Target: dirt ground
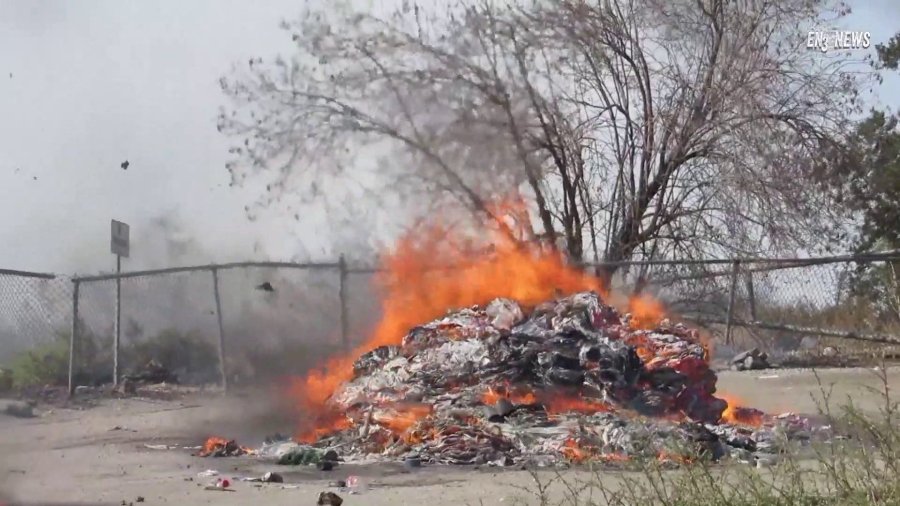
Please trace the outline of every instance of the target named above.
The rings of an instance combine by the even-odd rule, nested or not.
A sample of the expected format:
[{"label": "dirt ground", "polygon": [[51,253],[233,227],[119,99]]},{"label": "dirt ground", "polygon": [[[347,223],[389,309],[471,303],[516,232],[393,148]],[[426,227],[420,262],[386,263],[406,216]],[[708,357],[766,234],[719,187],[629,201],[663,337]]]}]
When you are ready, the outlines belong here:
[{"label": "dirt ground", "polygon": [[[328,481],[361,475],[369,488],[358,496],[339,492],[347,506],[417,504],[438,505],[514,504],[525,495],[520,489],[533,483],[530,474],[520,471],[475,470],[468,468],[426,467],[407,473],[398,466],[344,466],[329,472],[267,465],[250,458],[193,458],[189,449],[155,450],[146,448],[144,444],[199,445],[207,435],[229,436],[250,447],[259,443],[265,434],[286,428],[284,419],[272,415],[271,400],[262,395],[222,398],[190,398],[177,401],[156,401],[133,399],[107,399],[87,409],[38,408],[39,417],[26,419],[0,414],[0,498],[19,504],[130,504],[143,496],[145,504],[287,505],[314,504],[319,491],[328,490]],[[882,386],[872,369],[838,369],[818,371],[819,379],[809,370],[774,370],[749,373],[721,372],[718,390],[768,412],[815,413],[821,385],[831,390],[832,402],[840,405],[850,399],[863,409],[876,410],[882,400],[870,389]],[[286,485],[237,482],[232,493],[203,490],[206,479],[197,477],[198,472],[208,469],[218,470],[224,477],[260,475],[272,469],[284,474]],[[900,368],[889,368],[890,389],[900,388]]]}]

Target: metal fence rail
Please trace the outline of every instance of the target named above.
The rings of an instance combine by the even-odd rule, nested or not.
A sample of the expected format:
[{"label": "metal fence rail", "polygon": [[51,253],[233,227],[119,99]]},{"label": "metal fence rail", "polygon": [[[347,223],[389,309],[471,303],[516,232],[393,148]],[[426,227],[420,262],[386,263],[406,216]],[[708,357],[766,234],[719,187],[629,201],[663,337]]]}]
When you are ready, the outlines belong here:
[{"label": "metal fence rail", "polygon": [[[179,376],[189,382],[217,382],[227,388],[232,381],[287,369],[298,370],[314,366],[322,357],[359,344],[378,320],[380,303],[372,281],[379,268],[349,265],[341,258],[334,262],[301,263],[279,262],[244,262],[72,277],[0,269],[0,352],[11,354],[45,343],[61,343],[68,348],[70,392],[79,384],[117,382],[125,372],[136,369],[153,353],[164,353],[167,360],[178,365]],[[586,270],[616,268],[610,283],[615,293],[648,294],[661,301],[669,313],[704,326],[728,344],[748,339],[772,348],[797,346],[806,336],[855,340],[879,345],[900,343],[900,251],[801,259],[737,259],[633,261],[582,265]],[[117,301],[116,283],[121,284],[121,296]]]}]

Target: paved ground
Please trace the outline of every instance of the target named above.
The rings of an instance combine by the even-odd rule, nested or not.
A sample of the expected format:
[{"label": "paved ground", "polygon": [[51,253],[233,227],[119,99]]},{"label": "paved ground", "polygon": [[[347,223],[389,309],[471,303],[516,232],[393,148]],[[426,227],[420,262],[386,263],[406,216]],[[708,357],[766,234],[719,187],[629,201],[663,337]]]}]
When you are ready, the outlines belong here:
[{"label": "paved ground", "polygon": [[[177,401],[106,400],[98,406],[82,410],[56,409],[29,420],[0,415],[0,494],[27,504],[68,501],[84,504],[123,504],[145,498],[144,504],[288,505],[313,504],[319,491],[326,489],[329,480],[346,478],[350,474],[364,476],[371,488],[361,495],[343,495],[346,506],[415,504],[438,505],[514,504],[523,493],[516,488],[531,484],[531,475],[521,471],[499,473],[457,468],[425,468],[409,474],[391,466],[363,467],[345,466],[329,473],[309,470],[284,473],[290,489],[275,485],[254,486],[250,483],[236,483],[234,493],[205,491],[198,483],[197,473],[211,467],[226,475],[259,475],[271,469],[250,459],[204,459],[191,456],[188,450],[149,450],[144,444],[198,444],[209,434],[219,434],[237,438],[246,444],[256,444],[264,434],[283,427],[284,421],[267,415],[273,411],[266,398],[192,399]],[[871,369],[820,370],[818,379],[810,371],[780,370],[746,373],[721,373],[719,390],[769,412],[815,412],[821,386],[832,391],[832,402],[845,403],[849,397],[863,409],[876,410],[882,401],[874,391],[881,383]],[[900,368],[889,370],[891,389],[900,388]]]}]

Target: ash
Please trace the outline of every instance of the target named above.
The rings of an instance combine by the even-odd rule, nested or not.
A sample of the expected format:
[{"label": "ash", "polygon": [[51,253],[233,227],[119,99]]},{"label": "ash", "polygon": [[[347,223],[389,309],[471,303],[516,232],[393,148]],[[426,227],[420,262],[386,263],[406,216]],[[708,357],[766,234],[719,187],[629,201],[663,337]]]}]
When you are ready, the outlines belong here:
[{"label": "ash", "polygon": [[315,447],[338,449],[346,460],[411,460],[427,463],[511,466],[530,465],[545,466],[573,462],[598,461],[610,463],[649,458],[681,463],[698,458],[731,458],[757,464],[768,462],[789,444],[808,441],[814,434],[807,420],[795,415],[770,416],[750,408],[728,408],[726,401],[715,397],[716,374],[709,367],[709,355],[696,330],[664,320],[650,330],[633,328],[630,315],[622,315],[589,291],[541,304],[528,314],[513,300],[497,299],[486,306],[466,308],[409,331],[399,346],[379,347],[359,357],[354,366],[355,377],[334,393],[321,417]]}]

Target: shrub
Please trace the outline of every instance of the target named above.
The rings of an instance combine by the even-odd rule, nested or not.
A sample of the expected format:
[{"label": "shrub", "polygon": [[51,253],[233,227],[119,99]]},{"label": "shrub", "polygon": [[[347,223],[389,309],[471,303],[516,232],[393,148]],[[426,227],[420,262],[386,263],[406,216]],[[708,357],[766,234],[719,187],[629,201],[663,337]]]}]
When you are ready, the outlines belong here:
[{"label": "shrub", "polygon": [[10,368],[12,386],[16,388],[44,385],[61,385],[66,383],[68,379],[68,364],[69,348],[68,343],[61,339],[57,339],[50,343],[45,344],[19,354],[11,363]]}]

